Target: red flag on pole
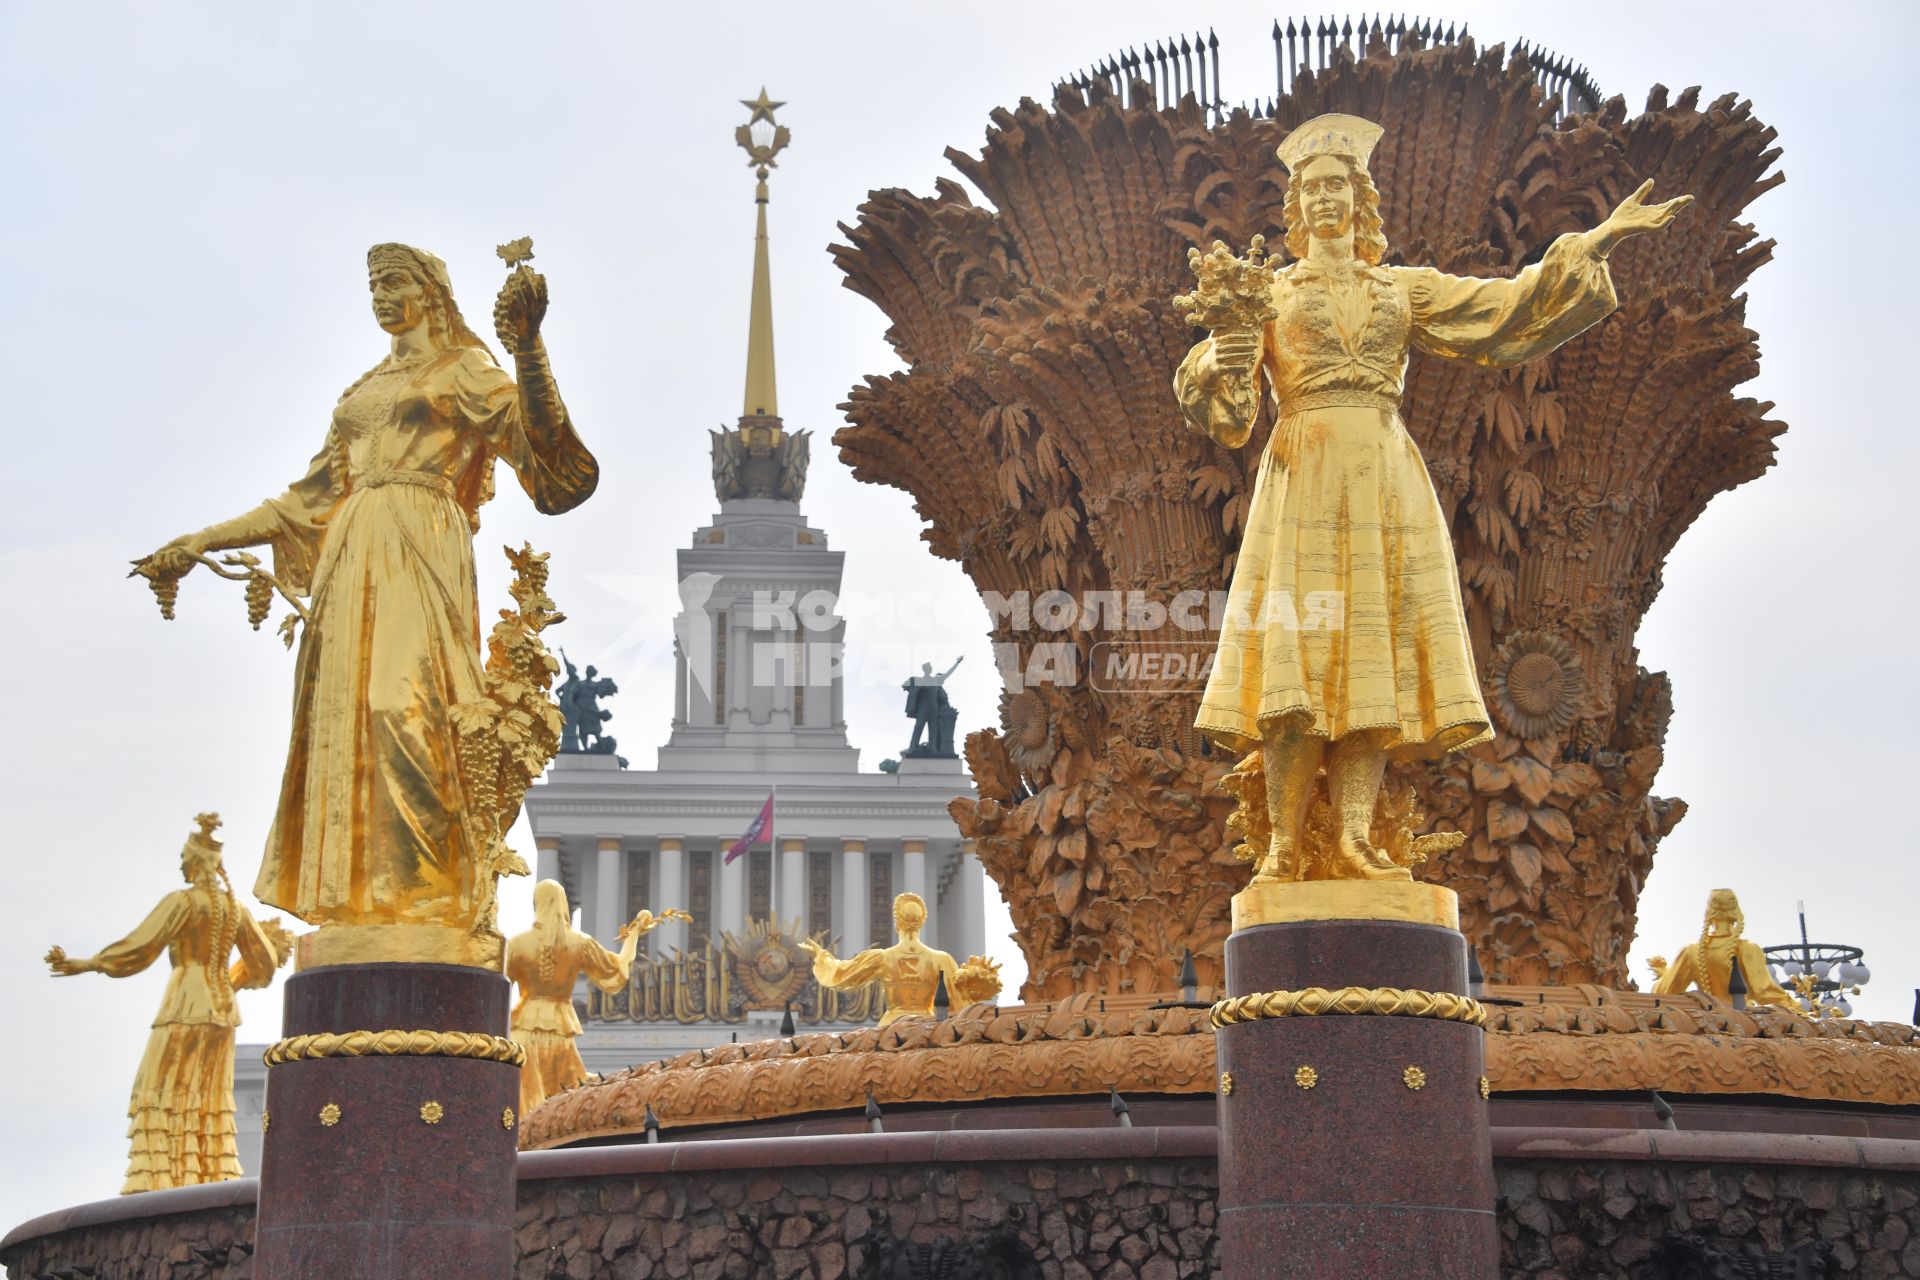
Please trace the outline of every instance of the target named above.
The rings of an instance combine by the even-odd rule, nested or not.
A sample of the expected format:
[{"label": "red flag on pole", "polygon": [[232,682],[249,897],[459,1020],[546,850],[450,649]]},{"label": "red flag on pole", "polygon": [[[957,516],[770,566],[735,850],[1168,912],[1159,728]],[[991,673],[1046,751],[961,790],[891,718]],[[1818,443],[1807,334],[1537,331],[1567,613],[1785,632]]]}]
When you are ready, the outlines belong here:
[{"label": "red flag on pole", "polygon": [[758,815],[742,837],[731,845],[724,856],[723,864],[730,863],[744,853],[769,830],[773,819],[774,803],[774,795],[771,791]]}]

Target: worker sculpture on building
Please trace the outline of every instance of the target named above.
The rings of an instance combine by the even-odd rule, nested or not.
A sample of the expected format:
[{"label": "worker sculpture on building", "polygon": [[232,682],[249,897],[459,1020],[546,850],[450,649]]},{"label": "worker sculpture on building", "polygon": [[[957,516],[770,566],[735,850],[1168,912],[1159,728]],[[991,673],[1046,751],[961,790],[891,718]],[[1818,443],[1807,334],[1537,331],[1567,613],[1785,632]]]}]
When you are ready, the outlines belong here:
[{"label": "worker sculpture on building", "polygon": [[813,956],[813,975],[823,988],[848,989],[879,981],[886,989],[886,1008],[878,1024],[883,1027],[905,1016],[932,1017],[939,985],[944,980],[954,1008],[993,1000],[1001,990],[997,963],[984,957],[970,957],[963,966],[948,953],[928,946],[919,939],[928,916],[925,902],[918,894],[907,892],[895,897],[893,911],[898,940],[890,947],[866,949],[845,960],[838,960],[816,940],[803,940],[798,945]]},{"label": "worker sculpture on building", "polygon": [[921,673],[903,682],[902,688],[906,693],[905,714],[915,721],[909,746],[902,754],[906,757],[951,758],[955,756],[954,733],[957,716],[943,686],[964,659],[964,654],[943,673],[935,674],[930,663],[923,663]]},{"label": "worker sculpture on building", "polygon": [[[1210,254],[1190,253],[1198,287],[1177,301],[1210,336],[1192,349],[1175,375],[1175,393],[1190,427],[1233,449],[1246,444],[1261,406],[1263,375],[1277,418],[1255,482],[1215,661],[1195,725],[1264,774],[1266,846],[1253,849],[1257,882],[1339,878],[1410,879],[1411,871],[1371,835],[1387,759],[1432,758],[1491,738],[1490,722],[1476,675],[1446,518],[1399,408],[1410,349],[1499,369],[1544,355],[1607,316],[1616,304],[1606,257],[1623,238],[1666,226],[1691,197],[1645,206],[1646,183],[1592,231],[1562,235],[1540,261],[1509,279],[1470,279],[1422,267],[1387,267],[1379,201],[1366,164],[1383,130],[1360,117],[1326,114],[1295,129],[1277,150],[1290,175],[1284,214],[1291,265],[1273,270],[1258,243],[1241,259],[1217,242]],[[1322,840],[1307,840],[1307,819],[1324,763],[1330,824]]]},{"label": "worker sculpture on building", "polygon": [[614,754],[617,744],[614,738],[603,733],[604,724],[613,717],[612,711],[599,707],[599,699],[619,693],[617,683],[610,678],[599,676],[597,668],[590,663],[583,678],[562,650],[561,658],[568,677],[555,689],[555,697],[565,718],[560,749],[564,753]]}]

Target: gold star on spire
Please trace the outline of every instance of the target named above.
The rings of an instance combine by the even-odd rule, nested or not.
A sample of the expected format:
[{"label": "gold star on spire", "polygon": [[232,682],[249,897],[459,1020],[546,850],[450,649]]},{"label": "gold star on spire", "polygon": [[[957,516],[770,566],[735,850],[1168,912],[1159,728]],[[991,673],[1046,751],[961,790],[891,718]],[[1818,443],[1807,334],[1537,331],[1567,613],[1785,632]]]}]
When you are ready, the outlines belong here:
[{"label": "gold star on spire", "polygon": [[770,100],[764,84],[756,100],[740,100],[742,105],[749,107],[752,113],[748,124],[765,120],[773,123],[773,112],[787,103]]}]

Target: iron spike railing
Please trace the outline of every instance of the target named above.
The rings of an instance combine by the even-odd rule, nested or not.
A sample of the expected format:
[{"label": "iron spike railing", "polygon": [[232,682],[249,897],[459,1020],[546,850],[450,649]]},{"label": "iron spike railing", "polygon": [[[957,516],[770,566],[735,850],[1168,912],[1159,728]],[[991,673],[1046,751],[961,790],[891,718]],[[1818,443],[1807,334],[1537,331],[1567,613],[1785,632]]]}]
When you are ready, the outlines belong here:
[{"label": "iron spike railing", "polygon": [[[1342,50],[1358,60],[1377,44],[1396,55],[1406,49],[1456,44],[1468,39],[1468,26],[1402,15],[1383,19],[1377,12],[1371,17],[1326,18],[1274,21],[1271,34],[1274,46],[1276,92],[1273,98],[1241,105],[1254,116],[1271,116],[1304,75],[1321,75],[1333,67]],[[1062,81],[1086,92],[1098,81],[1125,106],[1150,105],[1135,98],[1134,82],[1145,82],[1154,107],[1167,111],[1191,94],[1214,124],[1224,119],[1229,109],[1221,91],[1219,40],[1211,30],[1205,35],[1170,37],[1113,55]],[[1585,66],[1521,40],[1514,47],[1515,56],[1524,55],[1555,117],[1598,110],[1604,98]]]},{"label": "iron spike railing", "polygon": [[1129,49],[1095,64],[1087,70],[1067,77],[1064,82],[1087,92],[1098,81],[1125,106],[1147,105],[1134,97],[1133,81],[1144,81],[1152,95],[1152,105],[1164,110],[1173,108],[1190,93],[1216,124],[1225,117],[1227,108],[1219,93],[1219,38],[1212,31],[1148,42],[1143,52]]}]

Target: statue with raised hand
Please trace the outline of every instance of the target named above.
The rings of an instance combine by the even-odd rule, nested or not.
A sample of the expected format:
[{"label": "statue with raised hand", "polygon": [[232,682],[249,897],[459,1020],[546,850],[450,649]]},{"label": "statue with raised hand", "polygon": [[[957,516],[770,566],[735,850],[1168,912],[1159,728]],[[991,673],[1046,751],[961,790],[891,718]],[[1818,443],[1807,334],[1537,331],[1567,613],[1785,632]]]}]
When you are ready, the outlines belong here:
[{"label": "statue with raised hand", "polygon": [[[582,503],[597,487],[598,466],[577,435],[549,367],[541,328],[548,304],[546,281],[528,267],[530,240],[500,247],[510,271],[494,308],[495,332],[514,364],[510,375],[461,317],[444,263],[431,253],[402,244],[377,244],[366,254],[371,310],[390,347],[333,405],[320,449],[287,490],[238,515],[171,540],[134,567],[156,590],[169,617],[180,579],[198,564],[248,578],[249,606],[277,590],[296,603],[302,621],[295,669],[292,729],[278,805],[255,890],[258,897],[320,927],[423,926],[463,933],[483,932],[501,828],[513,818],[476,799],[477,779],[504,749],[538,773],[523,740],[477,745],[490,688],[481,664],[473,548],[480,507],[494,495],[495,462],[506,461],[539,511],[557,515]],[[528,623],[511,639],[494,630],[503,672],[522,656],[531,671],[550,661],[525,632],[559,619],[543,596],[543,565],[516,585]],[[244,552],[216,562],[210,553],[270,547],[272,573]],[[457,722],[461,708],[477,708],[464,738]],[[536,701],[545,704],[547,683],[537,678]]]},{"label": "statue with raised hand", "polygon": [[90,957],[71,958],[57,945],[45,957],[55,977],[97,972],[116,978],[139,974],[165,953],[172,970],[136,1076],[128,1106],[130,1151],[123,1195],[243,1177],[238,1161],[232,1088],[238,988],[264,987],[291,953],[292,939],[277,920],[261,926],[233,892],[222,861],[218,814],[204,813],[180,853],[180,870],[188,886],[166,895],[133,932]]},{"label": "statue with raised hand", "polygon": [[668,920],[692,921],[687,912],[669,909],[657,914],[645,909],[619,931],[619,950],[610,951],[590,936],[571,926],[571,911],[563,884],[549,879],[534,886],[534,926],[508,940],[505,975],[518,985],[519,997],[510,1015],[511,1038],[526,1050],[526,1060],[521,1070],[520,1113],[524,1118],[544,1099],[584,1081],[588,1075],[575,1043],[583,1029],[572,1001],[576,982],[583,977],[605,992],[617,992],[626,986],[641,937]]},{"label": "statue with raised hand", "polygon": [[950,997],[957,1005],[991,1000],[1000,991],[997,964],[979,957],[972,957],[961,967],[949,953],[927,946],[919,937],[929,915],[923,898],[909,891],[895,897],[893,911],[898,938],[892,946],[868,948],[845,960],[836,959],[820,942],[808,938],[798,945],[813,957],[813,976],[822,987],[844,991],[877,982],[884,986],[887,1006],[878,1023],[883,1027],[904,1016],[932,1017],[937,988],[944,977]]},{"label": "statue with raised hand", "polygon": [[[901,687],[907,694],[905,713],[915,721],[909,747],[903,752],[903,756],[950,757],[954,754],[951,740],[954,715],[943,685],[964,659],[964,655],[942,673],[935,675],[930,663],[923,663],[921,674],[909,678]],[[928,739],[923,747],[923,734]]]},{"label": "statue with raised hand", "polygon": [[[1418,841],[1396,840],[1397,858],[1372,833],[1387,758],[1434,758],[1492,737],[1476,675],[1447,520],[1400,410],[1409,351],[1501,369],[1544,355],[1606,317],[1616,306],[1607,255],[1625,238],[1667,226],[1691,197],[1645,205],[1650,182],[1629,196],[1595,229],[1561,236],[1540,260],[1507,279],[1467,279],[1430,268],[1387,266],[1379,198],[1366,164],[1383,130],[1356,116],[1324,114],[1294,129],[1277,150],[1290,175],[1283,212],[1290,263],[1276,271],[1260,250],[1238,259],[1223,246],[1190,253],[1198,287],[1175,302],[1211,334],[1189,352],[1175,376],[1174,393],[1190,427],[1231,448],[1247,443],[1267,388],[1276,419],[1256,476],[1217,650],[1195,727],[1243,758],[1231,785],[1263,811],[1235,818],[1249,834],[1256,883],[1331,878],[1409,879]],[[1325,766],[1326,834],[1309,841],[1308,820]]]}]

